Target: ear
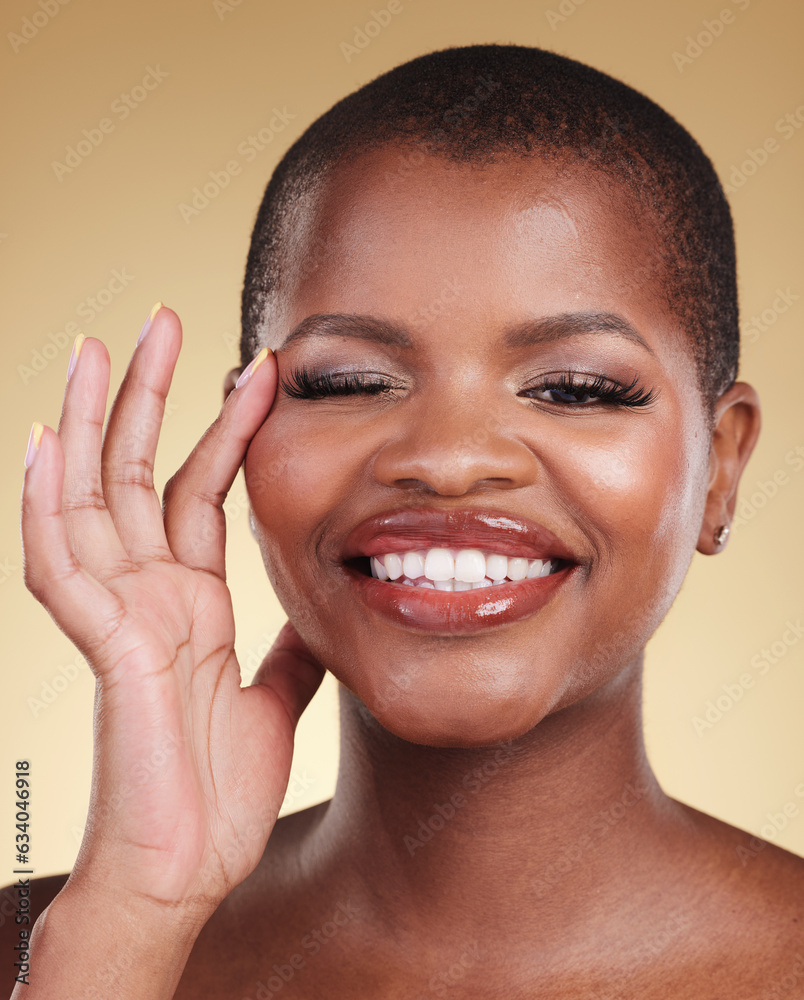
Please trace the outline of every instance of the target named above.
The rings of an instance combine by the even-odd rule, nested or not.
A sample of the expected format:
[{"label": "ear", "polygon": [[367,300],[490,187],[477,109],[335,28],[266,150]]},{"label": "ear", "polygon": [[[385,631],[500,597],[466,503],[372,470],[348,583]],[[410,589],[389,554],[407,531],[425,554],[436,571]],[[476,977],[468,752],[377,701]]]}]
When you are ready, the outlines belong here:
[{"label": "ear", "polygon": [[716,404],[714,417],[715,423],[710,450],[709,483],[703,521],[696,550],[704,554],[711,555],[723,550],[725,538],[717,542],[716,535],[723,526],[729,526],[734,514],[740,477],[757,441],[761,425],[760,403],[756,391],[747,383],[737,382],[720,397]]},{"label": "ear", "polygon": [[224,401],[235,387],[236,381],[243,370],[243,366],[230,369],[225,376],[223,387],[223,395]]}]

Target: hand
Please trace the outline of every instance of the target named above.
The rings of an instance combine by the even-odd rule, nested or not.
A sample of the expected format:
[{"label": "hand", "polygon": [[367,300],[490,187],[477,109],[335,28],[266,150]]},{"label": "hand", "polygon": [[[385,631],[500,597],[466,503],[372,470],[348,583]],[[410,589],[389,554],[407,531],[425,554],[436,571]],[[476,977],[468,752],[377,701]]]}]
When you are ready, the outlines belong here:
[{"label": "hand", "polygon": [[270,352],[244,385],[230,393],[219,415],[165,489],[163,510],[153,486],[153,462],[167,394],[182,341],[177,315],[163,306],[134,354],[101,438],[109,378],[109,356],[101,341],[86,338],[66,390],[58,433],[45,426],[36,456],[26,471],[21,501],[25,584],[85,656],[96,677],[94,770],[89,816],[79,858],[67,887],[211,913],[224,897],[256,867],[274,824],[288,784],[295,726],[324,674],[290,624],[285,626],[251,687],[241,688],[231,597],[224,578],[225,519],[222,506],[254,434],[265,420],[276,391],[276,363]]}]

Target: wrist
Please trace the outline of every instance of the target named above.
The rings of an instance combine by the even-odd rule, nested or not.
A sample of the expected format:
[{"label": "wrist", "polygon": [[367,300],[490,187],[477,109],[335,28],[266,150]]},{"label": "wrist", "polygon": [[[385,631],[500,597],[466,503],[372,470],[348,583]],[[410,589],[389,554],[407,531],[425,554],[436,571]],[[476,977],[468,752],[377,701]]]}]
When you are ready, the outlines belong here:
[{"label": "wrist", "polygon": [[74,871],[53,901],[62,913],[86,913],[91,920],[90,914],[109,914],[117,923],[131,921],[146,934],[154,937],[169,932],[180,938],[187,936],[196,937],[221,902],[198,895],[175,901],[162,900],[145,893],[122,888],[99,875],[84,869]]},{"label": "wrist", "polygon": [[88,891],[85,885],[68,882],[35,923],[31,939],[29,985],[17,988],[29,1000],[49,999],[55,995],[69,996],[75,1000],[101,1000],[113,996],[118,1000],[166,1000],[173,997],[196,939],[207,919],[199,907],[168,906],[130,894]]}]

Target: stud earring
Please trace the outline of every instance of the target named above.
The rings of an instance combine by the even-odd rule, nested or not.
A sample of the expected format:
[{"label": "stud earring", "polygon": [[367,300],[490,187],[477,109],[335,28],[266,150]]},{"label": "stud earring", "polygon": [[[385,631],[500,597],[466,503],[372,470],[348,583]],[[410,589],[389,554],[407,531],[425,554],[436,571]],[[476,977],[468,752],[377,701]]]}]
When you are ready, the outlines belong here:
[{"label": "stud earring", "polygon": [[714,541],[717,547],[722,547],[728,539],[730,532],[730,527],[728,524],[724,524],[717,529],[714,534]]},{"label": "stud earring", "polygon": [[257,539],[257,527],[253,512],[253,510],[249,509],[248,519],[252,535]]}]

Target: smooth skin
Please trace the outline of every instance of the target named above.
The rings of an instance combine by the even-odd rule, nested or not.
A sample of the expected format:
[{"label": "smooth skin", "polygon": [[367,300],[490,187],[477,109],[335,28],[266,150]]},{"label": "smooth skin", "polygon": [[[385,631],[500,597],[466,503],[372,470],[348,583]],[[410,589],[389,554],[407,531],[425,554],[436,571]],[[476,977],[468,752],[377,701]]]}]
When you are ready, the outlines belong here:
[{"label": "smooth skin", "polygon": [[[163,516],[150,479],[161,414],[181,340],[178,318],[163,308],[133,358],[100,447],[109,358],[100,342],[87,340],[68,387],[58,435],[47,429],[22,493],[26,582],[88,659],[98,680],[95,770],[87,836],[70,880],[43,880],[39,896],[57,893],[33,944],[34,981],[13,996],[348,997],[755,998],[792,973],[804,944],[804,861],[769,844],[744,856],[756,839],[666,797],[650,770],[642,744],[640,690],[644,645],[673,601],[695,550],[713,555],[715,530],[733,515],[739,478],[759,433],[759,405],[752,387],[738,382],[719,399],[710,430],[685,335],[664,302],[656,231],[634,212],[628,192],[586,171],[518,159],[480,169],[427,158],[413,174],[393,172],[401,152],[389,147],[339,169],[308,206],[305,227],[290,251],[265,340],[275,351],[239,390],[229,373],[223,412],[166,489]],[[524,621],[470,636],[428,635],[394,625],[358,605],[338,557],[348,533],[369,514],[410,505],[492,508],[536,519],[574,548],[579,564],[547,606]],[[249,688],[240,689],[223,561],[223,498],[243,460],[256,532],[270,579],[291,620]],[[321,662],[341,680],[341,769],[334,799],[274,823],[288,778],[293,728],[322,675]],[[656,401],[642,410],[571,406],[522,395],[545,371],[595,371],[655,388]],[[297,401],[275,386],[304,363],[325,369],[371,371],[394,381],[394,394]],[[577,312],[613,312],[632,323],[643,344],[600,331],[505,347],[505,332],[526,320]],[[405,327],[412,346],[391,348],[355,337],[306,337],[281,345],[300,320],[321,313],[372,315]],[[166,746],[169,758],[157,781],[130,782],[135,765]],[[463,799],[429,839],[420,826],[445,809]],[[102,807],[119,787],[131,788],[120,811]],[[310,248],[322,245],[328,256],[309,268]],[[804,974],[783,996],[804,997]]]}]

